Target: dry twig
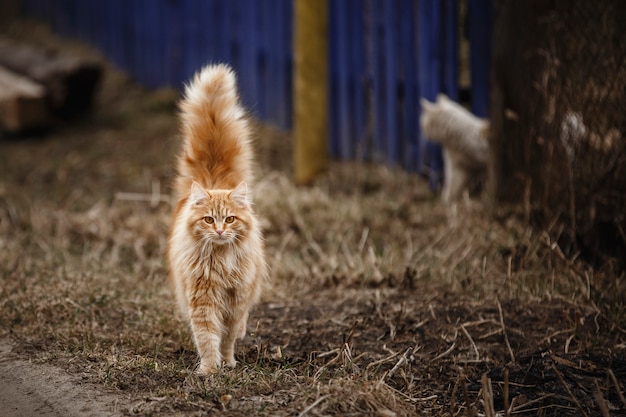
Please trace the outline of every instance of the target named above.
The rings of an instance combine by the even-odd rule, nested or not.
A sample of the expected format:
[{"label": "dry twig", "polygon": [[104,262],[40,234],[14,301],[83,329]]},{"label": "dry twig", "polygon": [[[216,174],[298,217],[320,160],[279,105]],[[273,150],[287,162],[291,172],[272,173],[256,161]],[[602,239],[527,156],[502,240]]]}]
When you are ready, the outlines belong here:
[{"label": "dry twig", "polygon": [[504,384],[503,391],[503,399],[504,403],[505,417],[510,417],[511,413],[511,405],[509,401],[509,372],[508,368],[504,368],[503,373]]},{"label": "dry twig", "polygon": [[439,397],[435,394],[425,397],[418,398],[412,397],[401,391],[387,384],[384,380],[380,380],[377,385],[378,386],[383,386],[388,389],[401,396],[407,400],[413,402],[413,403],[426,401],[433,400],[438,398]]},{"label": "dry twig", "polygon": [[115,199],[121,200],[132,201],[136,201],[149,202],[151,207],[153,208],[157,207],[160,202],[171,204],[172,200],[170,195],[164,194],[161,193],[160,181],[156,180],[152,180],[152,189],[150,194],[143,193],[123,192],[115,192]]},{"label": "dry twig", "polygon": [[611,380],[614,385],[619,398],[624,406],[625,408],[626,406],[626,397],[625,399],[623,392],[622,394],[621,388],[617,379],[615,375],[611,369],[608,369],[608,374]]},{"label": "dry twig", "polygon": [[477,347],[473,340],[471,336],[463,324],[462,323],[461,328],[463,332],[469,340],[472,346],[476,356],[476,360],[479,361],[480,359],[480,355],[478,351]]},{"label": "dry twig", "polygon": [[482,375],[481,381],[483,398],[484,403],[485,417],[496,417],[493,400],[493,393],[490,378],[488,378],[486,373]]},{"label": "dry twig", "polygon": [[468,417],[474,417],[477,415],[476,411],[470,401],[466,382],[464,377],[463,375],[462,380],[463,394],[464,396],[466,408],[466,413]]},{"label": "dry twig", "polygon": [[593,397],[601,412],[603,417],[610,417],[609,409],[606,400],[602,394],[602,393],[599,386],[598,385],[597,380],[594,379],[595,388],[596,388],[593,393]]},{"label": "dry twig", "polygon": [[413,348],[409,347],[404,353],[402,356],[395,365],[387,374],[383,379],[390,378],[391,378],[400,367],[409,361],[408,357],[411,353]]},{"label": "dry twig", "polygon": [[444,357],[451,353],[454,349],[456,345],[454,341],[451,346],[444,352],[438,355],[434,358],[433,357],[433,361],[435,361]]},{"label": "dry twig", "polygon": [[587,417],[587,413],[586,412],[580,403],[577,399],[573,394],[570,389],[563,377],[561,373],[559,372],[554,363],[551,363],[551,366],[561,383],[571,399],[580,411],[583,416]]},{"label": "dry twig", "polygon": [[373,367],[384,363],[396,357],[401,353],[399,352],[395,352],[391,354],[391,355],[384,358],[370,363],[366,366],[366,370],[368,370]]},{"label": "dry twig", "polygon": [[320,397],[298,414],[298,417],[302,417],[305,415],[315,407],[322,402],[327,399],[330,395],[328,394],[321,397]]},{"label": "dry twig", "polygon": [[555,397],[555,394],[545,394],[533,400],[528,401],[521,404],[517,406],[514,406],[514,401],[511,402],[511,414],[514,414],[524,412],[529,412],[535,409],[526,408],[535,404],[540,403],[549,398]]},{"label": "dry twig", "polygon": [[504,322],[502,308],[500,303],[498,299],[496,298],[497,305],[499,310],[500,322],[506,345],[512,362],[515,362],[515,357],[509,342]]}]

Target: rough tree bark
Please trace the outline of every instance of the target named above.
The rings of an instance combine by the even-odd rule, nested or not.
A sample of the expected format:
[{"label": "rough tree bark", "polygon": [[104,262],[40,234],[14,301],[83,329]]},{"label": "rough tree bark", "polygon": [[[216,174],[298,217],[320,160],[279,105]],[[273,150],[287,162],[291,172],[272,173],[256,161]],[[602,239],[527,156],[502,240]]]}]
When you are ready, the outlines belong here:
[{"label": "rough tree bark", "polygon": [[572,255],[580,251],[601,263],[614,258],[623,268],[626,252],[626,70],[626,44],[622,41],[626,25],[626,6],[620,2],[573,0],[530,0],[521,2],[514,0],[498,0],[496,4],[492,69],[491,143],[488,190],[496,205],[505,202],[521,206],[528,220],[552,233],[566,252]]}]

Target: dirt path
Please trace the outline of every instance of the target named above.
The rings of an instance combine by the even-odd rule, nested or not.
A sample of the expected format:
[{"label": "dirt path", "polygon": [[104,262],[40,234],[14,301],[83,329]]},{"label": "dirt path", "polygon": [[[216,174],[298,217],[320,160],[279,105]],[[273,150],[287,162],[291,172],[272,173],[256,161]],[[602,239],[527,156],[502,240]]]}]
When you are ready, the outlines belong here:
[{"label": "dirt path", "polygon": [[123,410],[128,408],[127,400],[100,392],[92,386],[80,382],[78,378],[69,375],[61,369],[49,365],[33,364],[18,358],[11,351],[11,345],[5,340],[0,340],[0,416],[5,417],[27,417],[38,416],[42,417],[107,416],[121,416]]}]

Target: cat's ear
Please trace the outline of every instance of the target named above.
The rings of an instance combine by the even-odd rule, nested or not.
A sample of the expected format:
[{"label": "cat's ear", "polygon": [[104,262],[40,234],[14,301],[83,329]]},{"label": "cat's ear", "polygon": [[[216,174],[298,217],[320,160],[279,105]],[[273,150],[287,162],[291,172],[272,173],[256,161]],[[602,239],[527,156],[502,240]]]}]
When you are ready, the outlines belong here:
[{"label": "cat's ear", "polygon": [[436,102],[439,103],[444,103],[448,101],[450,101],[447,95],[443,93],[439,93],[438,95],[437,93]]},{"label": "cat's ear", "polygon": [[420,100],[421,105],[424,110],[428,110],[433,108],[435,107],[434,103],[431,102],[426,99],[427,98],[421,97]]},{"label": "cat's ear", "polygon": [[243,206],[250,206],[250,198],[248,188],[246,183],[242,182],[233,190],[230,194],[231,199],[237,203]]},{"label": "cat's ear", "polygon": [[194,205],[203,203],[209,196],[206,190],[196,182],[195,181],[192,183],[189,200]]}]

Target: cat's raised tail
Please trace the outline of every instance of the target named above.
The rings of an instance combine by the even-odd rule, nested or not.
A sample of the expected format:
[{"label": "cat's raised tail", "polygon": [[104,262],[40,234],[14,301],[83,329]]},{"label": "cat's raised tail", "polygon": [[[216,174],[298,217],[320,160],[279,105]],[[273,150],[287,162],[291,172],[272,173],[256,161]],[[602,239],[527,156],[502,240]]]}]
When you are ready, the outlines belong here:
[{"label": "cat's raised tail", "polygon": [[179,105],[180,110],[181,130],[184,140],[184,145],[178,159],[178,177],[174,187],[179,196],[188,194],[194,181],[206,189],[234,189],[241,183],[250,183],[252,179],[251,167],[253,158],[249,123],[245,112],[239,101],[234,71],[228,65],[218,64],[204,67],[185,88],[184,96]]}]

